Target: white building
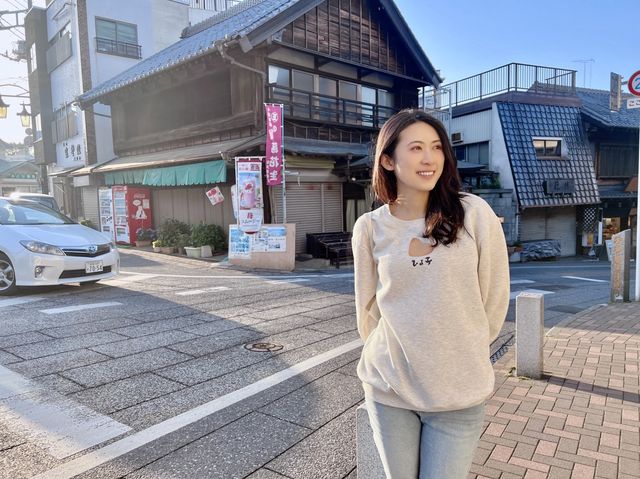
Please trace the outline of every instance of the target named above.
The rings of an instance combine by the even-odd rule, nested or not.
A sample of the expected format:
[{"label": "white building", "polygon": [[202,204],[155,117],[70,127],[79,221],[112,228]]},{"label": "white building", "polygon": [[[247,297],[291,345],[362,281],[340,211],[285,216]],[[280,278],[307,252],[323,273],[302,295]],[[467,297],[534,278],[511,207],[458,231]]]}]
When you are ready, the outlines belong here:
[{"label": "white building", "polygon": [[78,95],[130,68],[138,62],[178,41],[183,30],[191,23],[200,21],[237,2],[232,1],[180,0],[78,0],[71,2],[64,0],[47,0],[46,8],[32,8],[26,17],[27,45],[30,52],[29,71],[32,111],[34,119],[34,149],[38,164],[46,165],[47,183],[42,185],[44,190],[54,195],[67,214],[80,218],[87,218],[97,223],[98,213],[97,185],[88,174],[94,166],[114,158],[114,150],[110,107],[97,104],[95,108],[83,112],[73,104]]}]

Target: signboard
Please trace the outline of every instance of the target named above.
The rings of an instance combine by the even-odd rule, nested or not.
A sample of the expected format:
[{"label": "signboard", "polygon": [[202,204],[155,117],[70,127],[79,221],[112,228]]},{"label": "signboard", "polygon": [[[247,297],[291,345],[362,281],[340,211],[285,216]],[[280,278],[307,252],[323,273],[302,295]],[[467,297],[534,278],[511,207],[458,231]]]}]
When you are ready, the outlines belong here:
[{"label": "signboard", "polygon": [[631,94],[635,95],[636,96],[640,96],[640,70],[637,71],[631,75],[628,81],[628,88]]},{"label": "signboard", "polygon": [[219,187],[214,187],[206,192],[206,195],[210,201],[212,205],[216,205],[224,201],[224,197],[221,191],[220,191]]},{"label": "signboard", "polygon": [[611,72],[610,77],[610,111],[619,111],[621,107],[621,101],[622,97],[621,90],[622,80],[622,76],[616,73]]},{"label": "signboard", "polygon": [[631,109],[640,108],[640,97],[638,98],[633,98],[627,99],[627,109]]},{"label": "signboard", "polygon": [[229,225],[229,252],[228,254],[229,258],[249,259],[251,256],[251,236],[243,233],[237,225]]},{"label": "signboard", "polygon": [[285,226],[273,225],[265,225],[261,227],[259,231],[254,234],[247,234],[240,230],[237,225],[230,225],[229,230],[229,258],[247,259],[251,258],[252,253],[282,253],[286,252],[286,241],[287,231]]},{"label": "signboard", "polygon": [[238,225],[241,231],[248,233],[254,233],[260,230],[263,219],[263,209],[262,172],[262,165],[263,157],[236,157],[236,194],[238,206]]},{"label": "signboard", "polygon": [[271,104],[265,103],[267,125],[266,148],[266,173],[268,186],[281,185],[284,166],[283,143],[283,104]]},{"label": "signboard", "polygon": [[575,192],[575,183],[574,179],[549,179],[544,182],[544,188],[545,194],[551,195],[556,194],[570,194]]}]

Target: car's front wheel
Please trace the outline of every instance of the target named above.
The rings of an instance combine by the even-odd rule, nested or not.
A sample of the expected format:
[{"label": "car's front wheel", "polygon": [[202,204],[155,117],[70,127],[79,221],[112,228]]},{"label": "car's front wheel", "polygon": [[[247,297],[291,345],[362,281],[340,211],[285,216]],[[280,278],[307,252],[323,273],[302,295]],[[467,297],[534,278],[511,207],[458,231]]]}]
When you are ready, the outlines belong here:
[{"label": "car's front wheel", "polygon": [[0,253],[0,295],[7,295],[14,294],[17,288],[16,286],[15,273],[13,266],[11,262],[8,257]]}]

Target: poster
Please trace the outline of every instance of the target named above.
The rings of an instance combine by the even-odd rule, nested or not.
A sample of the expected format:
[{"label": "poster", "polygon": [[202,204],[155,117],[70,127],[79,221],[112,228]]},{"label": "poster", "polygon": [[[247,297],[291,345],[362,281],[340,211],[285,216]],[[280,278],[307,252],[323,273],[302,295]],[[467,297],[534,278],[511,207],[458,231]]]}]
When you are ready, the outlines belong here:
[{"label": "poster", "polygon": [[214,206],[224,201],[224,197],[222,193],[219,188],[220,187],[214,187],[206,192],[206,194],[212,205]]},{"label": "poster", "polygon": [[282,134],[283,116],[283,104],[273,104],[265,103],[266,118],[267,126],[266,151],[266,174],[268,186],[281,185],[284,166],[283,133]]},{"label": "poster", "polygon": [[254,233],[260,230],[263,220],[263,211],[262,168],[263,157],[236,157],[236,193],[238,205],[238,225],[241,231],[248,233]]},{"label": "poster", "polygon": [[229,229],[229,258],[250,259],[252,253],[271,253],[286,252],[286,227],[282,226],[263,225],[255,234],[246,234],[239,229],[237,225],[231,225]]},{"label": "poster", "polygon": [[229,230],[229,258],[250,259],[251,255],[251,236],[244,233],[239,229],[237,225],[230,225]]}]

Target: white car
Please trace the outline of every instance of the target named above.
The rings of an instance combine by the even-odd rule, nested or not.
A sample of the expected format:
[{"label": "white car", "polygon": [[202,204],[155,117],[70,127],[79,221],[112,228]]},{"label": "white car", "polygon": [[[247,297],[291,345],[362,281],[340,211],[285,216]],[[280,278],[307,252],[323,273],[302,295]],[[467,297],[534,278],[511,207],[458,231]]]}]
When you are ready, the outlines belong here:
[{"label": "white car", "polygon": [[119,254],[113,241],[104,234],[74,222],[67,217],[47,207],[32,201],[0,198],[0,295],[14,294],[17,287],[24,286],[39,286],[72,283],[91,283],[116,276],[119,271],[120,261]]}]

